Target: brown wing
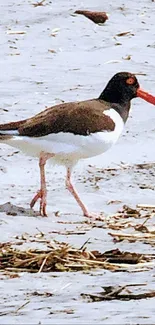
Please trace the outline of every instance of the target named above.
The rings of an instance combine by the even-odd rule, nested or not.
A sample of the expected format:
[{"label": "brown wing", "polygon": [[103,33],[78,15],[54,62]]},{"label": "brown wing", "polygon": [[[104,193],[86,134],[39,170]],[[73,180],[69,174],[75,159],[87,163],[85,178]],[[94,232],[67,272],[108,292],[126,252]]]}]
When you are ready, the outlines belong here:
[{"label": "brown wing", "polygon": [[102,101],[96,100],[89,100],[91,101],[76,102],[57,105],[53,107],[49,108],[33,117],[27,120],[19,126],[18,130],[20,135],[27,136],[31,136],[36,137],[48,135],[50,133],[69,132],[74,134],[85,135],[99,131],[103,130],[108,131],[113,131],[115,127],[115,124],[112,119],[108,116],[103,114],[103,111],[109,109],[110,105]]}]

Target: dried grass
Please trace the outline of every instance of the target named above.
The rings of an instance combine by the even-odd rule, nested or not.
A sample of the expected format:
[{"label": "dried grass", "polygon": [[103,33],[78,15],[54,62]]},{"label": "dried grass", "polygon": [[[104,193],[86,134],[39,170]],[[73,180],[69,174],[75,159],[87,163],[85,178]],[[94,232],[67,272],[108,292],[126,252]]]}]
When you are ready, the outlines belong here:
[{"label": "dried grass", "polygon": [[3,271],[5,270],[15,272],[39,272],[37,273],[43,272],[72,271],[76,271],[96,269],[106,269],[112,271],[122,271],[126,270],[131,272],[133,268],[138,269],[149,268],[154,266],[154,255],[149,255],[139,254],[127,252],[122,252],[117,249],[101,253],[98,251],[89,251],[85,249],[77,249],[72,247],[65,243],[60,243],[56,242],[50,247],[45,250],[32,249],[26,250],[21,250],[13,248],[9,243],[0,245],[0,270]]}]

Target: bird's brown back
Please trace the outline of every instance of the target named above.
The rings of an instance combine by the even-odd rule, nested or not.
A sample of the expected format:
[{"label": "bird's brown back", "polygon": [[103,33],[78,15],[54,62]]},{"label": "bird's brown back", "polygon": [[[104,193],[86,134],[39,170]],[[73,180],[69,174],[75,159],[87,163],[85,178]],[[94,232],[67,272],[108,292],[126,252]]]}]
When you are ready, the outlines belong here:
[{"label": "bird's brown back", "polygon": [[50,133],[69,132],[76,134],[83,135],[88,135],[88,134],[103,130],[108,131],[113,131],[115,127],[115,124],[112,119],[108,116],[103,114],[104,111],[110,108],[110,104],[101,100],[94,99],[85,101],[65,103],[48,108],[31,118],[24,120],[0,125],[0,130],[18,130],[19,134],[23,136],[33,136],[35,137],[44,136]]}]

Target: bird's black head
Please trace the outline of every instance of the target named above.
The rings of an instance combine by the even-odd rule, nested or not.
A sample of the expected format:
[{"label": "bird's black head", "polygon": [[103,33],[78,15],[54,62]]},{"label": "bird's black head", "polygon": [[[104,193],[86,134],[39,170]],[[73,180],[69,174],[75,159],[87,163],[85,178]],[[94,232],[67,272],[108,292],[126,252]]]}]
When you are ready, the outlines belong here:
[{"label": "bird's black head", "polygon": [[111,103],[116,103],[121,104],[129,102],[133,98],[137,97],[137,91],[139,88],[139,84],[135,75],[128,72],[122,72],[115,74],[109,82],[101,94],[99,98],[100,99],[104,100]]}]

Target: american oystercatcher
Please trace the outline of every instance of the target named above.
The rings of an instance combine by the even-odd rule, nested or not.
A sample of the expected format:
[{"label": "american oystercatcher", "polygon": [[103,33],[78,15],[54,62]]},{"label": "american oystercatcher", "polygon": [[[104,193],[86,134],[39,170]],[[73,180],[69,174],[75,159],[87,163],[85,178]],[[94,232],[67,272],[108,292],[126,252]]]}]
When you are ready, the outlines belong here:
[{"label": "american oystercatcher", "polygon": [[47,160],[50,159],[57,164],[63,165],[67,168],[66,186],[81,208],[83,212],[84,216],[88,217],[92,216],[80,198],[71,182],[71,173],[73,168],[79,159],[84,159],[99,155],[108,150],[118,139],[122,131],[129,114],[131,100],[136,97],[140,97],[149,102],[155,105],[155,97],[140,89],[139,84],[135,75],[127,72],[121,72],[114,75],[98,98],[84,101],[65,103],[48,108],[35,116],[28,119],[0,125],[0,141],[21,150],[31,156],[39,157],[40,176],[41,184],[39,190],[30,203],[31,209],[40,198],[40,214],[47,217],[46,210],[46,199],[47,195],[45,175],[45,165]]}]

